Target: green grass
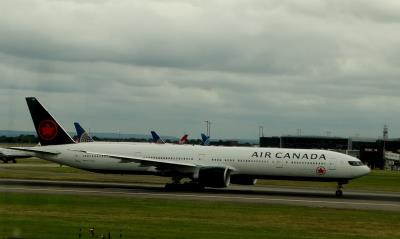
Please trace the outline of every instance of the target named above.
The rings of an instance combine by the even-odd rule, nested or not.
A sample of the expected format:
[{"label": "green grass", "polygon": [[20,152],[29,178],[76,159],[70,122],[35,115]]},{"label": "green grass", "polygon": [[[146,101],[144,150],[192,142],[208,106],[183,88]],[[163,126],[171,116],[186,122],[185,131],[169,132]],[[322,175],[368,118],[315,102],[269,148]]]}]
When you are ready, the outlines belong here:
[{"label": "green grass", "polygon": [[21,238],[77,238],[80,227],[84,233],[83,238],[88,238],[88,229],[93,225],[98,233],[106,234],[109,230],[118,239],[117,235],[121,229],[124,238],[228,238],[329,238],[400,238],[400,214],[396,212],[387,212],[303,207],[275,205],[177,200],[141,199],[118,197],[84,196],[2,193],[0,197],[0,238],[10,237],[18,233]]}]

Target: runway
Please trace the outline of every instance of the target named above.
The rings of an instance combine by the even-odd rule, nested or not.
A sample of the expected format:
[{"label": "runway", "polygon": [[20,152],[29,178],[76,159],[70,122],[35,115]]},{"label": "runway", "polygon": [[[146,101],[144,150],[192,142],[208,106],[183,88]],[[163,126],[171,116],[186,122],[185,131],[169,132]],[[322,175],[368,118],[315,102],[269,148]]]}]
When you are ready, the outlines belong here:
[{"label": "runway", "polygon": [[153,198],[183,200],[197,200],[214,201],[235,202],[240,203],[244,202],[249,203],[272,204],[297,205],[303,206],[335,208],[377,210],[400,211],[400,193],[381,193],[345,191],[343,198],[336,198],[333,192],[328,191],[290,188],[239,186],[232,186],[226,189],[206,189],[203,191],[168,191],[161,185],[90,182],[37,180],[0,179],[0,192],[38,193],[53,194],[84,195],[115,196],[141,198]]}]

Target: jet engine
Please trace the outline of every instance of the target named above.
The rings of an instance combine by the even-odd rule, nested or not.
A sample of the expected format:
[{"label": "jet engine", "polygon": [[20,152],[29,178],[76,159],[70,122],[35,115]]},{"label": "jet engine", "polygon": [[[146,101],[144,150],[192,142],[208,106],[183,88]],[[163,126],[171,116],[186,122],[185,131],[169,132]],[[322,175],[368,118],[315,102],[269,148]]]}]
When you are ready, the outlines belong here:
[{"label": "jet engine", "polygon": [[203,168],[200,168],[199,171],[198,176],[198,180],[199,184],[200,184],[207,187],[222,188],[227,187],[230,185],[230,171],[228,168],[220,167],[207,167]]}]

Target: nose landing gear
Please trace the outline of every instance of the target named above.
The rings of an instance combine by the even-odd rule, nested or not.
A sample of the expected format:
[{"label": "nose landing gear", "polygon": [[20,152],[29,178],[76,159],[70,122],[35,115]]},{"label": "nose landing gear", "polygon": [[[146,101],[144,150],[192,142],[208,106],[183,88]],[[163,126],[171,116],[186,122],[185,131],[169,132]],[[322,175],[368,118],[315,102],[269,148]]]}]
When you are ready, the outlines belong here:
[{"label": "nose landing gear", "polygon": [[337,189],[335,193],[336,197],[342,197],[343,195],[343,190],[342,192],[343,186],[343,184],[347,184],[347,182],[338,182]]}]

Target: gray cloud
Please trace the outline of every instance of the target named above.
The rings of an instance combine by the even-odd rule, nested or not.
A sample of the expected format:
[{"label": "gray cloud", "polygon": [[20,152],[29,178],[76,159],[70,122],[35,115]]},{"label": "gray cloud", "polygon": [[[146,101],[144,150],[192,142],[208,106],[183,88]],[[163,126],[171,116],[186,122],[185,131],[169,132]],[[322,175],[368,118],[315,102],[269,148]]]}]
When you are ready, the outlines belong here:
[{"label": "gray cloud", "polygon": [[301,127],[304,133],[321,134],[328,130],[339,136],[359,135],[375,137],[379,134],[384,123],[388,123],[393,136],[400,135],[398,102],[400,50],[399,46],[400,4],[395,1],[262,1],[240,2],[224,1],[50,1],[42,0],[28,1],[1,1],[0,8],[4,10],[0,17],[0,48],[1,102],[0,111],[9,113],[0,115],[0,129],[32,129],[23,99],[26,95],[36,95],[72,130],[72,121],[79,120],[93,130],[102,131],[120,130],[142,133],[157,127],[164,134],[177,135],[187,132],[197,136],[203,128],[205,119],[213,120],[214,137],[256,137],[259,125],[264,125],[269,134],[291,134]]}]

